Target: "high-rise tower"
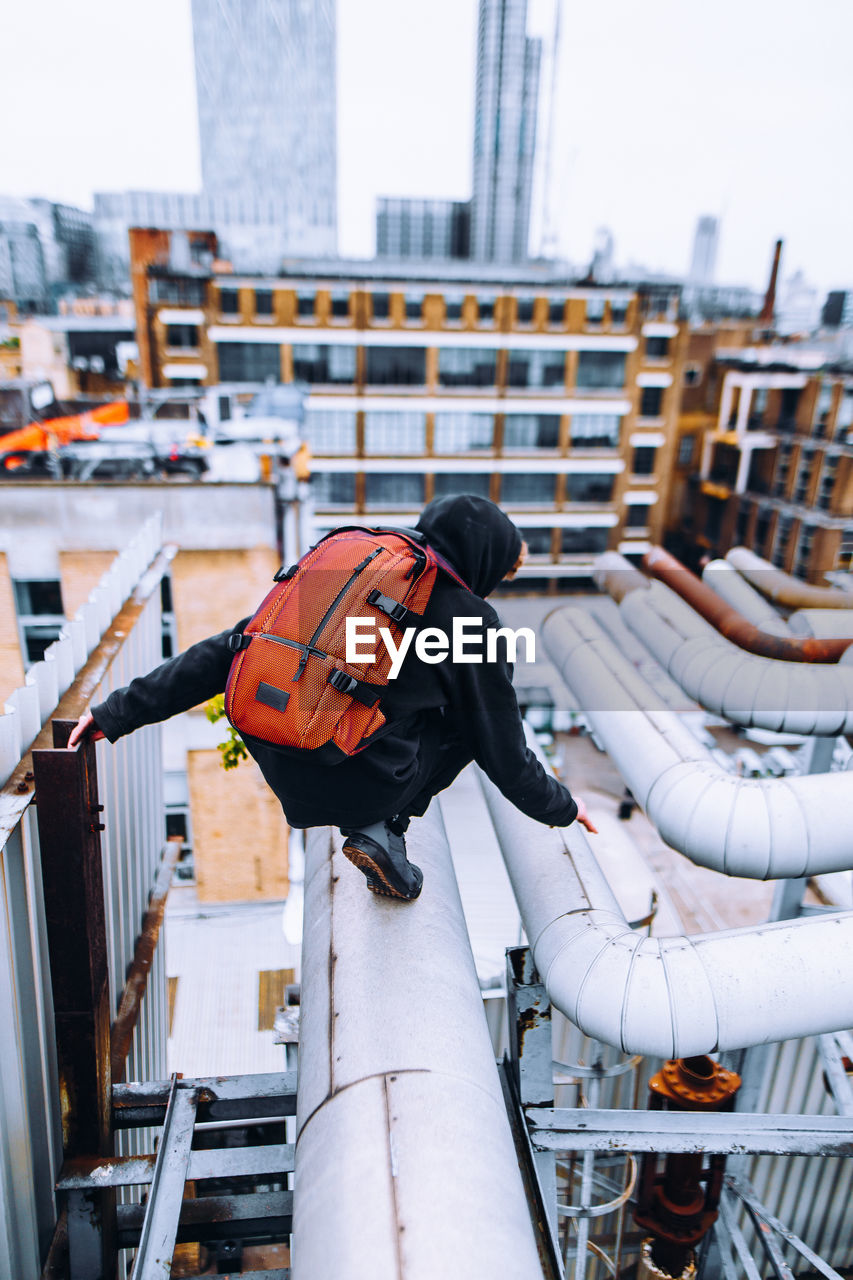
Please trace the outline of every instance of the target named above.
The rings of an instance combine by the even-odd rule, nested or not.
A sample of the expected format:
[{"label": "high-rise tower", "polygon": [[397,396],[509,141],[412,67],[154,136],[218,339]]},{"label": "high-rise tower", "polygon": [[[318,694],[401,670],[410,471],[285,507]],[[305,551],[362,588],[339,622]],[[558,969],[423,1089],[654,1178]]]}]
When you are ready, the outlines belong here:
[{"label": "high-rise tower", "polygon": [[336,252],[336,109],[335,0],[192,0],[194,44],[203,185],[205,196],[283,204],[294,227],[307,223],[315,232],[325,230],[325,248],[313,236],[314,252]]},{"label": "high-rise tower", "polygon": [[527,0],[480,0],[478,30],[471,233],[471,256],[479,261],[520,262],[527,258],[541,52],[541,41],[527,36]]},{"label": "high-rise tower", "polygon": [[719,219],[710,215],[703,215],[698,218],[694,238],[690,265],[687,278],[688,288],[699,289],[711,285],[714,280],[719,234]]}]

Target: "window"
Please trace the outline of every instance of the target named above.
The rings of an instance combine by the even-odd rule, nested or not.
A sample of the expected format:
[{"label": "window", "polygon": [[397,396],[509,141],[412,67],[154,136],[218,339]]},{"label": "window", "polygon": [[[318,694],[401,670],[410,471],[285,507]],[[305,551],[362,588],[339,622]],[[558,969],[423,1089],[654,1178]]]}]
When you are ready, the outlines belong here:
[{"label": "window", "polygon": [[508,385],[512,387],[545,388],[550,387],[561,388],[565,387],[565,351],[509,351],[508,356]]},{"label": "window", "polygon": [[496,373],[496,354],[495,350],[462,348],[441,348],[439,352],[439,384],[445,387],[491,387],[495,385]]},{"label": "window", "polygon": [[422,321],[423,294],[418,293],[409,292],[405,294],[405,317],[408,322],[413,323]]},{"label": "window", "polygon": [[605,307],[605,301],[603,297],[587,298],[585,310],[585,317],[587,325],[600,325],[603,323]]},{"label": "window", "polygon": [[319,505],[340,505],[353,506],[355,502],[355,476],[350,472],[314,472],[311,477],[311,491],[315,502]]},{"label": "window", "polygon": [[683,371],[683,383],[685,387],[695,387],[701,382],[702,376],[702,370],[700,365],[696,364],[685,364]]},{"label": "window", "polygon": [[305,425],[306,440],[314,454],[354,454],[356,447],[356,411],[334,410],[315,410],[309,409],[306,414]]},{"label": "window", "polygon": [[777,497],[783,495],[786,491],[791,458],[793,450],[793,443],[784,440],[779,447],[772,489],[772,495]]},{"label": "window", "polygon": [[633,475],[652,475],[655,469],[656,455],[656,446],[636,446],[633,451],[631,470]]},{"label": "window", "polygon": [[789,542],[793,523],[793,516],[781,513],[777,522],[773,553],[771,557],[772,563],[778,568],[784,567]]},{"label": "window", "polygon": [[434,421],[434,452],[439,453],[452,453],[492,449],[494,442],[494,415],[462,412],[454,413],[436,413]]},{"label": "window", "polygon": [[555,490],[556,476],[552,473],[507,473],[502,476],[501,487],[501,499],[505,504],[536,505],[553,505],[555,501]]},{"label": "window", "polygon": [[177,637],[176,620],[173,603],[171,577],[167,573],[161,580],[160,588],[161,600],[161,645],[162,655],[164,659],[170,658],[177,653]]},{"label": "window", "polygon": [[853,389],[846,388],[843,393],[836,416],[835,437],[836,442],[844,442],[847,438],[849,429],[853,423]]},{"label": "window", "polygon": [[525,296],[521,296],[516,299],[516,322],[520,325],[529,325],[533,323],[535,301],[533,297]]},{"label": "window", "polygon": [[822,381],[816,402],[814,418],[814,435],[819,438],[826,435],[831,408],[834,388],[832,383]]},{"label": "window", "polygon": [[374,320],[388,320],[390,316],[390,298],[389,294],[382,292],[374,292],[371,296],[372,315]]},{"label": "window", "polygon": [[626,511],[624,525],[625,530],[631,529],[634,530],[647,528],[648,524],[649,514],[652,505],[648,503],[634,503],[626,506]]},{"label": "window", "polygon": [[614,475],[609,473],[569,473],[566,477],[566,496],[568,501],[580,503],[606,503],[612,500],[614,484]]},{"label": "window", "polygon": [[150,278],[149,297],[152,302],[165,303],[188,306],[202,306],[205,302],[205,284],[204,280],[186,279]]},{"label": "window", "polygon": [[643,387],[641,391],[639,417],[661,417],[664,388],[660,387],[652,387]]},{"label": "window", "polygon": [[827,454],[824,460],[816,502],[818,509],[825,511],[830,510],[833,491],[839,459],[837,455]]},{"label": "window", "polygon": [[402,454],[423,453],[425,449],[426,415],[421,412],[392,412],[370,411],[365,414],[365,449],[367,453],[390,454]]},{"label": "window", "polygon": [[556,327],[563,327],[565,322],[565,306],[566,302],[565,298],[559,297],[560,298],[553,297],[549,299],[548,308],[548,319],[549,325]]},{"label": "window", "polygon": [[805,577],[808,569],[816,528],[814,524],[802,524],[797,544],[793,569],[794,574],[800,577]]},{"label": "window", "polygon": [[466,494],[488,498],[490,491],[490,474],[483,472],[475,473],[471,472],[453,473],[435,473],[434,480],[434,494],[436,498],[448,496],[456,496]]},{"label": "window", "polygon": [[273,316],[273,294],[271,290],[267,289],[255,289],[255,312],[256,316]]},{"label": "window", "polygon": [[65,621],[64,617],[60,581],[56,579],[38,579],[34,580],[13,580],[13,585],[22,652],[26,666],[30,666],[42,659],[46,650],[59,636]]},{"label": "window", "polygon": [[229,315],[235,315],[239,313],[239,295],[236,289],[224,288],[220,288],[220,310],[222,314]]},{"label": "window", "polygon": [[695,449],[696,439],[695,435],[689,434],[681,437],[679,441],[677,459],[677,465],[682,466],[690,466],[693,462]]},{"label": "window", "polygon": [[802,449],[793,495],[794,502],[803,503],[810,486],[815,452],[813,447],[806,445]]},{"label": "window", "polygon": [[565,528],[561,530],[561,544],[560,549],[562,554],[599,554],[607,550],[607,546],[609,539],[609,528],[591,527],[593,528]]},{"label": "window", "polygon": [[477,300],[479,322],[482,324],[492,324],[494,320],[495,308],[495,297],[492,295],[478,295]]},{"label": "window", "polygon": [[527,543],[529,554],[534,555],[551,555],[552,531],[551,527],[519,527],[522,538]]},{"label": "window", "polygon": [[367,360],[367,383],[374,385],[423,385],[426,377],[426,354],[424,348],[414,347],[368,347],[366,352]]},{"label": "window", "polygon": [[365,473],[365,506],[376,508],[391,507],[421,507],[424,502],[424,475],[417,473]]},{"label": "window", "polygon": [[356,350],[354,346],[307,344],[293,346],[293,366],[295,379],[313,384],[337,384],[354,382],[356,371]]},{"label": "window", "polygon": [[628,305],[627,300],[621,299],[611,299],[610,306],[610,313],[611,325],[614,327],[622,327],[626,324]]},{"label": "window", "polygon": [[601,389],[612,389],[623,388],[625,381],[625,354],[620,352],[580,351],[578,361],[577,384],[578,388]]},{"label": "window", "polygon": [[334,290],[331,295],[331,314],[334,319],[349,319],[349,295],[348,291],[342,290]]},{"label": "window", "polygon": [[592,414],[577,414],[572,416],[570,426],[571,446],[581,448],[604,447],[616,448],[619,446],[621,430],[621,419],[618,415]]},{"label": "window", "polygon": [[187,349],[194,349],[198,347],[198,327],[194,325],[170,324],[167,328],[166,343],[168,347]]},{"label": "window", "polygon": [[315,292],[300,290],[297,295],[297,316],[300,318],[308,318],[313,319],[315,311]]},{"label": "window", "polygon": [[281,362],[279,345],[274,343],[229,342],[217,344],[220,382],[264,382],[269,380],[281,382]]},{"label": "window", "polygon": [[759,506],[754,533],[754,548],[757,554],[761,555],[765,553],[767,539],[771,517],[774,510],[768,506]]},{"label": "window", "polygon": [[533,415],[511,414],[506,416],[504,426],[504,447],[512,449],[553,449],[558,446],[560,419],[558,415]]},{"label": "window", "polygon": [[446,322],[456,323],[461,322],[464,298],[463,294],[446,294],[444,299],[445,303],[445,318]]},{"label": "window", "polygon": [[661,336],[650,336],[646,338],[645,349],[646,356],[649,358],[667,358],[669,354],[670,341],[669,337]]}]

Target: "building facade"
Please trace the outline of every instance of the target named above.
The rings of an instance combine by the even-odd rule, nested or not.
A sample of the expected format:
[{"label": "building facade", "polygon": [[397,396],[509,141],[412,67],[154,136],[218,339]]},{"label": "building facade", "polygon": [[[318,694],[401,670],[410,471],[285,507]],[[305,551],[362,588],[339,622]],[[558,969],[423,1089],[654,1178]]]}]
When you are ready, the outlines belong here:
[{"label": "building facade", "polygon": [[419,273],[378,263],[306,263],[286,276],[182,275],[164,261],[134,269],[142,376],[150,386],[297,383],[307,386],[305,433],[312,452],[312,489],[319,530],[354,518],[405,524],[433,497],[460,492],[479,493],[503,505],[523,531],[532,553],[522,586],[556,590],[559,581],[589,575],[595,555],[608,548],[639,555],[661,537],[675,431],[684,330],[677,318],[678,288],[582,288],[547,271],[421,268]]},{"label": "building facade", "polygon": [[528,257],[528,249],[542,41],[527,36],[527,0],[480,0],[479,6],[471,215],[471,257],[480,262],[522,262]]},{"label": "building facade", "polygon": [[748,546],[780,568],[810,582],[821,583],[826,572],[850,567],[853,556],[853,365],[839,363],[818,348],[789,343],[751,347],[747,328],[730,331],[731,346],[715,341],[692,334],[684,371],[693,384],[685,387],[671,498],[670,546],[694,564],[701,555],[719,556],[735,545]]},{"label": "building facade", "polygon": [[400,259],[414,258],[422,261],[468,258],[470,248],[470,202],[406,198],[380,198],[377,206],[376,229],[376,252],[378,257]]}]

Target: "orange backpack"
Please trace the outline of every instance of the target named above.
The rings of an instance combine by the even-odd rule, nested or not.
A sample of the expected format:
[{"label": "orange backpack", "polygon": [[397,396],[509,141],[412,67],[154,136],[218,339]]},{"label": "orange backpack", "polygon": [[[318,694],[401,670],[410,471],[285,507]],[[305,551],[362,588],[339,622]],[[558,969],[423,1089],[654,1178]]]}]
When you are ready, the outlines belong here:
[{"label": "orange backpack", "polygon": [[[465,586],[453,569],[412,530],[352,527],[330,532],[296,564],[275,574],[276,583],[242,633],[233,633],[228,642],[235,655],[226,684],[225,714],[241,735],[291,753],[311,752],[321,763],[334,764],[364,749],[389,726],[379,704],[388,684],[391,656],[378,635],[378,627],[396,626],[395,642],[405,628],[420,625],[439,571]],[[346,662],[346,617],[372,618],[376,626],[375,661],[352,664]],[[360,643],[369,650],[364,632]]]}]

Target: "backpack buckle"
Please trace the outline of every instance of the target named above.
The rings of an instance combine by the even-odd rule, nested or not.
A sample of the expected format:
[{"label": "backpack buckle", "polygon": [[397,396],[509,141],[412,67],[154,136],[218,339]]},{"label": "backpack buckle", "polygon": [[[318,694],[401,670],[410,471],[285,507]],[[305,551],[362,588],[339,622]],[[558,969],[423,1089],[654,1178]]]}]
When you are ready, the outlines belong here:
[{"label": "backpack buckle", "polygon": [[405,605],[385,595],[375,588],[368,593],[367,602],[373,605],[392,620],[399,624],[403,622],[410,612]]},{"label": "backpack buckle", "polygon": [[278,569],[274,575],[273,580],[277,582],[288,580],[294,576],[298,569],[298,564],[293,564],[286,568],[282,566]]},{"label": "backpack buckle", "polygon": [[349,675],[340,669],[336,668],[330,676],[328,681],[334,688],[343,693],[348,694],[358,687],[359,681],[354,677]]},{"label": "backpack buckle", "polygon": [[250,634],[242,633],[232,633],[228,638],[227,645],[229,650],[233,653],[238,653],[249,645],[252,638]]}]

